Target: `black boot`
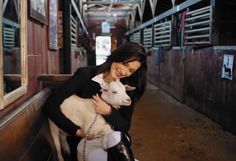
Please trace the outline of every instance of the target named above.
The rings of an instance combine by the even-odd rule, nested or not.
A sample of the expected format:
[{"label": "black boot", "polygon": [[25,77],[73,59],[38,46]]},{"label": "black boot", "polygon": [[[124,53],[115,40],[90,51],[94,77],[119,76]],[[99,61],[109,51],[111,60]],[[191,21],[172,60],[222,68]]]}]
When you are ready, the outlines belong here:
[{"label": "black boot", "polygon": [[123,133],[121,133],[121,141],[119,143],[112,147],[107,149],[108,155],[108,161],[135,161],[133,154],[133,153],[130,146],[131,146],[131,140],[127,138],[129,138],[129,136]]}]

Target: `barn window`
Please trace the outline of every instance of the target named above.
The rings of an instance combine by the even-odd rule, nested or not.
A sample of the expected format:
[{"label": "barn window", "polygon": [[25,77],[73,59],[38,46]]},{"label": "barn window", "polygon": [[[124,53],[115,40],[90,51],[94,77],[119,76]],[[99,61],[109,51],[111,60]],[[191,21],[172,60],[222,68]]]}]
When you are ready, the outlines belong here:
[{"label": "barn window", "polygon": [[26,7],[27,1],[23,0],[4,0],[0,2],[1,11],[2,15],[0,17],[0,36],[1,34],[0,43],[0,109],[2,109],[26,93],[27,89],[26,66],[26,49],[27,51],[26,44],[26,34],[27,14]]}]

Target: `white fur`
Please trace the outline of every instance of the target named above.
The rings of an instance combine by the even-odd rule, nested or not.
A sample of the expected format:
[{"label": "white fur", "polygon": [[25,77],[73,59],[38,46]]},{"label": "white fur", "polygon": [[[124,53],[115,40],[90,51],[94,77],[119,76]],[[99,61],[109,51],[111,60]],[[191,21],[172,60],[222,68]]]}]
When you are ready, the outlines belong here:
[{"label": "white fur", "polygon": [[[82,128],[86,133],[96,114],[93,103],[91,99],[85,99],[81,98],[76,95],[72,95],[63,101],[60,107],[63,114],[68,118],[74,123]],[[101,97],[102,99],[116,108],[120,108],[120,105],[125,106],[129,106],[131,103],[131,98],[127,95],[126,90],[132,90],[135,88],[123,84],[118,80],[117,80],[103,86],[102,91]],[[113,131],[109,124],[105,120],[101,115],[98,115],[96,121],[90,130],[89,135],[100,139],[94,140],[94,144],[101,147],[105,149],[107,148],[106,142],[107,138],[103,136],[112,132]],[[59,161],[64,161],[61,152],[61,146],[63,147],[67,145],[60,144],[60,138],[59,140],[61,130],[51,121],[49,121],[51,131],[57,152],[58,157]],[[88,151],[90,149],[85,149]]]}]

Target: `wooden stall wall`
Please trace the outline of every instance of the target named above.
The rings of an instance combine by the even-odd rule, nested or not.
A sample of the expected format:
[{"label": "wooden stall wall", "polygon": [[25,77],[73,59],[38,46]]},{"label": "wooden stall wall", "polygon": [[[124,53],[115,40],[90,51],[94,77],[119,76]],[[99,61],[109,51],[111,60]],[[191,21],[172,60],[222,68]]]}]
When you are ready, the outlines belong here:
[{"label": "wooden stall wall", "polygon": [[36,93],[36,92],[40,90],[40,85],[38,80],[38,76],[43,73],[53,74],[57,74],[60,73],[60,62],[59,51],[57,50],[50,50],[48,46],[49,46],[48,41],[48,27],[49,26],[40,24],[34,21],[29,19],[28,22],[28,74],[29,82],[28,86],[29,86],[28,90],[28,94],[29,96]]},{"label": "wooden stall wall", "polygon": [[[236,78],[235,64],[236,50],[230,50],[225,47],[225,49],[217,49],[217,47],[211,47],[195,49],[191,47],[187,47],[182,53],[180,50],[173,49],[154,52],[148,60],[149,69],[148,74],[149,80],[163,90],[177,99],[201,113],[202,113],[221,125],[228,130],[236,134],[236,118],[235,120],[236,112],[236,83],[235,76]],[[232,80],[221,78],[222,72],[224,54],[234,55],[234,65],[232,73]]]},{"label": "wooden stall wall", "polygon": [[167,50],[160,47],[152,50],[152,55],[148,59],[149,70],[148,71],[148,79],[154,84],[158,86],[163,90],[174,97],[178,100],[182,102],[184,101],[183,91],[184,85],[184,55],[179,49],[171,50]]},{"label": "wooden stall wall", "polygon": [[[151,4],[145,0],[143,5],[144,11],[142,24],[132,29],[127,33],[129,40],[142,43],[148,49],[152,48],[152,55],[148,59],[148,77],[149,81],[180,101],[184,103],[207,116],[211,119],[218,123],[223,127],[236,134],[236,82],[235,78],[236,74],[235,68],[236,58],[236,54],[235,17],[231,16],[236,14],[235,7],[236,3],[231,0],[220,1],[212,0],[178,0],[174,1],[157,1],[154,5],[155,17],[151,19],[149,12]],[[234,57],[232,70],[230,74],[233,79],[222,78],[224,57],[227,53],[230,57]],[[147,35],[145,39],[145,33],[152,24],[152,41]],[[170,30],[166,29],[166,24],[162,26],[161,24],[171,19],[171,26]],[[135,18],[136,24],[140,20]],[[170,44],[168,39],[166,38],[170,35]],[[148,43],[152,44],[150,48]],[[157,29],[154,25],[158,25]],[[225,70],[229,70],[228,66]],[[140,38],[136,35],[141,35]]]},{"label": "wooden stall wall", "polygon": [[0,140],[1,144],[0,149],[0,156],[1,160],[8,161],[19,161],[17,160],[26,161],[53,161],[57,160],[56,151],[55,151],[53,142],[47,122],[45,115],[42,115],[42,106],[47,97],[50,92],[48,89],[44,89],[31,98],[19,107],[18,107],[16,111],[12,113],[5,119],[0,121]]},{"label": "wooden stall wall", "polygon": [[11,161],[16,160],[29,161],[56,160],[53,142],[50,133],[47,122],[47,119],[42,112],[42,106],[50,91],[47,89],[42,89],[40,80],[38,79],[40,74],[44,74],[51,73],[56,74],[60,72],[59,54],[59,50],[55,49],[53,50],[49,49],[48,24],[44,24],[34,19],[28,15],[27,24],[27,56],[28,62],[27,66],[28,74],[28,80],[27,93],[0,112],[0,140],[1,144],[0,149],[0,157],[2,160]]},{"label": "wooden stall wall", "polygon": [[[199,50],[192,50],[186,54],[185,67],[185,103],[200,112],[206,115],[218,123],[223,127],[236,134],[236,118],[235,120],[236,112],[236,99],[236,82],[235,78],[236,74],[235,67],[233,67],[232,76],[232,80],[221,78],[222,72],[224,54],[229,54],[234,56],[235,59],[236,54],[236,50],[219,50],[211,47]],[[236,62],[234,58],[234,66]]]},{"label": "wooden stall wall", "polygon": [[28,74],[28,86],[27,90],[28,90],[26,94],[15,101],[3,110],[0,113],[0,117],[1,117],[10,113],[16,109],[18,105],[22,103],[41,90],[41,87],[40,82],[38,79],[39,75],[48,73],[49,74],[58,74],[60,71],[60,59],[59,50],[53,50],[49,49],[48,38],[49,40],[48,31],[48,24],[44,24],[30,17],[29,13],[28,12],[27,27],[27,54],[28,62],[27,66]]},{"label": "wooden stall wall", "polygon": [[160,85],[160,57],[159,53],[157,49],[153,49],[151,52],[151,55],[148,57],[147,58],[148,69],[147,73],[148,81],[155,85],[159,87]]},{"label": "wooden stall wall", "polygon": [[182,57],[183,56],[180,50],[170,50],[166,52],[164,53],[166,54],[162,54],[163,60],[161,61],[160,66],[161,71],[160,76],[160,86],[164,91],[168,91],[168,93],[174,97],[182,102],[183,102],[183,96],[184,78],[183,76],[184,72],[184,68],[183,63],[184,61]]}]

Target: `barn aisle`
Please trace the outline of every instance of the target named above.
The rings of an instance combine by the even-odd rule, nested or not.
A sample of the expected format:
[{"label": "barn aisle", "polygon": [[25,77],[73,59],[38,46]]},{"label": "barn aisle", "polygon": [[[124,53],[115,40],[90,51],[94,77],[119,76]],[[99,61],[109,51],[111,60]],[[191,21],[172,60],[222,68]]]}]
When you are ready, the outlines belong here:
[{"label": "barn aisle", "polygon": [[149,85],[144,95],[138,104],[135,110],[130,131],[133,141],[133,147],[136,158],[140,161],[236,161],[236,136],[228,132],[221,129],[222,128],[204,116],[196,112],[190,108],[180,103],[157,88]]}]

